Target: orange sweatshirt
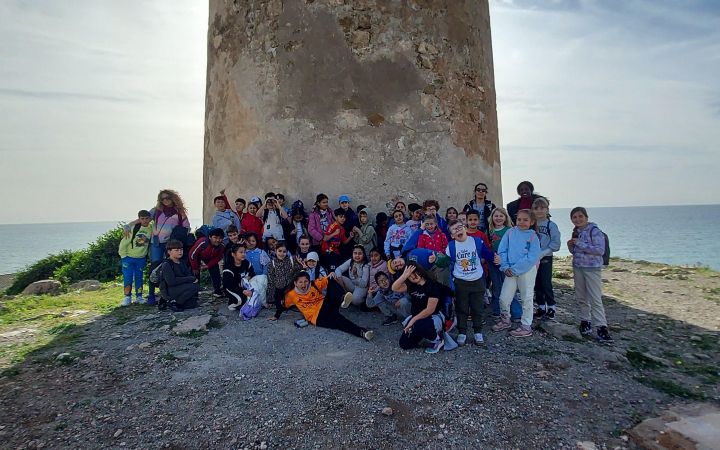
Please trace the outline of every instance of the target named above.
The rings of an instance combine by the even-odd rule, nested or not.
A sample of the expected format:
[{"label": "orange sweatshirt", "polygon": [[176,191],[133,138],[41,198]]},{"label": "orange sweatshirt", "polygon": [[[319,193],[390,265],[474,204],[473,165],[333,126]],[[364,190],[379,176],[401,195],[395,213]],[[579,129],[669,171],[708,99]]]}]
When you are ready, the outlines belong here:
[{"label": "orange sweatshirt", "polygon": [[328,277],[323,277],[318,279],[314,283],[317,289],[311,285],[308,291],[304,294],[300,294],[294,289],[290,290],[285,296],[284,302],[285,308],[289,308],[295,305],[307,321],[316,326],[316,321],[321,308],[324,301],[324,297],[321,291],[327,288],[328,282]]}]

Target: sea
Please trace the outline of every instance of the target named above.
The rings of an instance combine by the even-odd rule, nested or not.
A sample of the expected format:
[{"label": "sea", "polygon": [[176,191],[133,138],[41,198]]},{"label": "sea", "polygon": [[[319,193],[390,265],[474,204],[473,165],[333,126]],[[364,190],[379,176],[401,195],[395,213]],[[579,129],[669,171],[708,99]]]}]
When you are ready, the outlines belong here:
[{"label": "sea", "polygon": [[[717,234],[720,222],[720,205],[689,205],[683,206],[607,207],[587,208],[591,221],[596,223],[609,236],[612,256],[678,265],[705,266],[720,271],[720,240]],[[64,249],[76,250],[84,248],[102,234],[118,225],[118,222],[84,222],[80,223],[15,224],[0,225],[0,274],[14,273],[49,254],[56,253]],[[564,256],[569,254],[564,243],[570,238],[573,226],[569,218],[570,209],[559,208],[551,210],[551,218],[558,226],[561,232],[563,245],[557,255]],[[200,219],[191,220],[193,226],[200,223]]]}]

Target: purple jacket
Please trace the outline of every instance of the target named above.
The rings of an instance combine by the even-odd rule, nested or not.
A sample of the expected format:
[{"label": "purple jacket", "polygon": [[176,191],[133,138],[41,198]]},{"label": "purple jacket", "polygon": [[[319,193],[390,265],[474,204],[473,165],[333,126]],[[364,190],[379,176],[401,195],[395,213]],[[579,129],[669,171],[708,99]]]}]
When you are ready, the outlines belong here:
[{"label": "purple jacket", "polygon": [[573,266],[581,268],[601,268],[603,264],[603,257],[605,250],[605,240],[601,231],[595,223],[589,222],[585,228],[579,231],[577,244],[573,247],[569,246],[569,250],[573,257]]},{"label": "purple jacket", "polygon": [[[323,239],[324,232],[321,226],[320,213],[315,207],[309,216],[308,231],[311,237],[311,241],[313,245],[320,245]],[[335,220],[333,212],[329,207],[326,211],[328,223],[328,225],[332,224]]]}]

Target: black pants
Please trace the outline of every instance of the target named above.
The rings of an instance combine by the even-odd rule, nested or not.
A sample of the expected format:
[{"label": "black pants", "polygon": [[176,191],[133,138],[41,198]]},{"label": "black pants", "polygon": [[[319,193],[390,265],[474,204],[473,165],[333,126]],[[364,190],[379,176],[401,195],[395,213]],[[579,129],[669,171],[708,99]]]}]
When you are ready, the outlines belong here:
[{"label": "black pants", "polygon": [[535,302],[541,306],[553,306],[556,304],[552,284],[552,275],[553,257],[549,256],[541,259],[536,276],[535,287]]},{"label": "black pants", "polygon": [[335,270],[342,262],[341,255],[333,252],[324,252],[319,255],[321,260],[320,262],[321,266],[325,269],[328,274],[335,271]]},{"label": "black pants", "polygon": [[435,340],[438,336],[432,316],[416,321],[413,325],[410,333],[402,332],[399,342],[400,347],[406,350],[416,348],[422,340],[422,339]]},{"label": "black pants", "polygon": [[339,311],[345,291],[334,279],[329,281],[326,295],[318,315],[316,322],[316,326],[326,328],[339,330],[362,338],[362,334],[365,330],[344,317]]},{"label": "black pants", "polygon": [[170,289],[168,302],[174,300],[178,307],[185,309],[193,308],[197,307],[198,301],[199,283],[186,283],[174,287]]},{"label": "black pants", "polygon": [[473,281],[466,281],[461,279],[455,278],[456,312],[458,321],[457,326],[459,334],[466,334],[467,330],[468,315],[472,313],[473,323],[473,331],[479,334],[482,330],[482,318],[484,306],[485,283],[483,278]]},{"label": "black pants", "polygon": [[214,293],[218,294],[222,294],[222,287],[220,269],[219,265],[216,265],[208,269],[209,275],[210,275],[213,286]]}]

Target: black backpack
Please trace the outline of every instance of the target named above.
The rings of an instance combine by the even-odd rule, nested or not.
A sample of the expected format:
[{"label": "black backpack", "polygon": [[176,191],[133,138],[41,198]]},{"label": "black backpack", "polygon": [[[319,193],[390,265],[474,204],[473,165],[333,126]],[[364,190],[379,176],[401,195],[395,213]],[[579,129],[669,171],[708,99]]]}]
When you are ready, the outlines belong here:
[{"label": "black backpack", "polygon": [[[605,250],[603,256],[603,264],[604,266],[608,266],[610,261],[610,247],[609,238],[607,234],[601,230],[600,230],[604,238],[605,242]],[[592,234],[590,231],[590,236],[591,242],[592,244]]]}]

